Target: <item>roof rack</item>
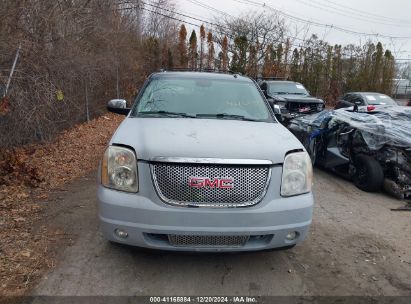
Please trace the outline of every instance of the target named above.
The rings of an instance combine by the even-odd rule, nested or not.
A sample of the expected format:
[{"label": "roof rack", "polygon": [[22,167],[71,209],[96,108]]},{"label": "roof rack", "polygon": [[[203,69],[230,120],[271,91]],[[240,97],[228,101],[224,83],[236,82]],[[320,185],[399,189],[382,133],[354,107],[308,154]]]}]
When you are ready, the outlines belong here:
[{"label": "roof rack", "polygon": [[174,72],[172,71],[179,72],[208,72],[212,73],[231,74],[240,74],[238,73],[234,73],[234,72],[230,70],[226,71],[215,69],[207,69],[201,68],[203,69],[195,68],[171,68],[167,69],[160,69],[160,72]]}]

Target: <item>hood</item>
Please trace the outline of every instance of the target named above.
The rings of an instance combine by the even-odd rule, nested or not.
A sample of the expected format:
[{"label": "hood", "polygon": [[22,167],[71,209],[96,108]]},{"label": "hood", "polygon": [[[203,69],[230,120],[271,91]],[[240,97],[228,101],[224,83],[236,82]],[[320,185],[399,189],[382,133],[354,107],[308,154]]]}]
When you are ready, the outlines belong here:
[{"label": "hood", "polygon": [[274,95],[273,97],[277,99],[283,99],[283,101],[299,102],[310,103],[323,103],[323,101],[322,100],[311,96],[305,95],[295,95],[287,94],[289,95],[283,94],[281,95]]},{"label": "hood", "polygon": [[216,158],[231,159],[249,159],[270,160],[274,163],[283,163],[286,152],[296,149],[303,149],[302,144],[283,126],[279,123],[256,122],[233,120],[177,118],[126,118],[121,124],[112,138],[109,144],[121,144],[133,147],[139,160],[149,160],[156,157]]}]

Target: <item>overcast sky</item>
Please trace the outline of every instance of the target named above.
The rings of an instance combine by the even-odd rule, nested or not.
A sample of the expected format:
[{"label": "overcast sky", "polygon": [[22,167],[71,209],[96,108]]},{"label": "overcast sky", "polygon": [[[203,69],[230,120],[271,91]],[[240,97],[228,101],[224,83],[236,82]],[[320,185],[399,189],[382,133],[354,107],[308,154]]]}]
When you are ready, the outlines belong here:
[{"label": "overcast sky", "polygon": [[[287,14],[303,19],[334,26],[357,32],[377,34],[395,37],[410,37],[406,39],[395,39],[345,33],[329,27],[310,25],[309,30],[332,44],[336,43],[343,44],[364,42],[369,38],[383,42],[385,46],[391,49],[397,58],[411,58],[411,0],[250,0],[175,0],[177,4],[177,11],[199,19],[212,20],[218,13],[212,9],[221,11],[231,15],[238,15],[245,14],[251,10],[258,11],[267,10],[264,4],[272,8],[277,9]],[[300,29],[308,24],[284,17],[287,23],[292,26],[297,25]],[[199,24],[202,22],[186,18],[190,22]],[[205,3],[209,8],[202,7]]]}]

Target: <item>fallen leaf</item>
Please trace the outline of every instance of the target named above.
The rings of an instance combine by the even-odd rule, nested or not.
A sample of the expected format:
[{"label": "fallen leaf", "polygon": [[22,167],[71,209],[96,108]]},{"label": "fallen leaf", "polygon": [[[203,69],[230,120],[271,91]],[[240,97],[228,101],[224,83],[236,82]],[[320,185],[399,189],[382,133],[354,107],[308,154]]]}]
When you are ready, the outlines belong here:
[{"label": "fallen leaf", "polygon": [[28,258],[31,256],[31,252],[27,250],[20,252],[21,255]]}]

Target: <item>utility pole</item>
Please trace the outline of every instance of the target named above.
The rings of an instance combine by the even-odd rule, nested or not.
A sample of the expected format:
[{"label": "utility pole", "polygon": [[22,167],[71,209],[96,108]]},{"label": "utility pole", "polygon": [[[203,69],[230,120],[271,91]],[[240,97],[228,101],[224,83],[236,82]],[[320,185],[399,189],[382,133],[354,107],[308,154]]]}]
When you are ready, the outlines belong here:
[{"label": "utility pole", "polygon": [[8,78],[3,97],[5,97],[7,94],[12,77],[14,72],[19,55],[21,47],[21,44],[20,44],[16,52],[16,53],[10,74]]},{"label": "utility pole", "polygon": [[88,92],[88,88],[87,81],[86,79],[85,86],[85,99],[86,115],[86,119],[88,123],[89,121],[89,109]]},{"label": "utility pole", "polygon": [[118,96],[120,95],[119,92],[119,74],[118,59],[117,61],[116,76],[116,87],[117,99],[121,98]]}]

